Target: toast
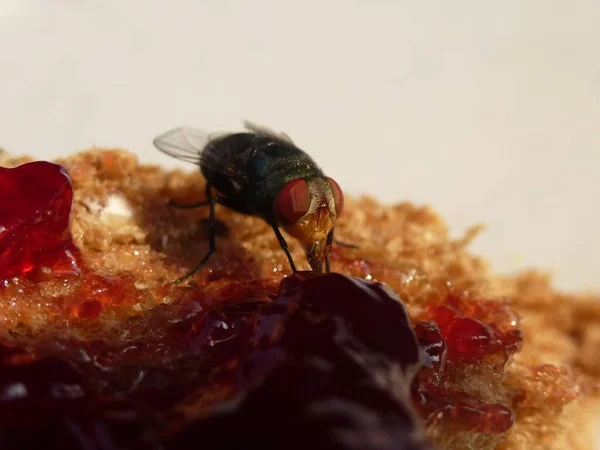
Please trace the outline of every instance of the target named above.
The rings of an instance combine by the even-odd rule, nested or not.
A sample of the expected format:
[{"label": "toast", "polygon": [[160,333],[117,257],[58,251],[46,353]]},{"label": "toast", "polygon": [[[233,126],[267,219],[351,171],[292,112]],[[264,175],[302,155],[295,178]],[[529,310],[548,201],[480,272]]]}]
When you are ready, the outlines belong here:
[{"label": "toast", "polygon": [[[160,378],[162,364],[176,372],[196,363],[172,358],[179,345],[167,331],[176,328],[182,346],[205,338],[209,314],[238,314],[240,298],[257,309],[282,296],[282,280],[294,278],[270,226],[260,220],[217,207],[217,252],[204,269],[181,285],[170,284],[194,266],[207,250],[206,209],[176,210],[167,202],[190,203],[203,201],[205,181],[199,172],[185,172],[140,164],[135,155],[119,149],[85,151],[57,161],[69,174],[73,198],[68,232],[75,249],[70,267],[45,268],[6,280],[0,294],[1,335],[7,359],[16,364],[42,364],[49,373],[68,371],[41,362],[60,358],[90,381],[84,391],[93,397],[94,412],[102,404],[97,395],[126,399],[128,415],[135,409],[134,435],[121,443],[121,448],[187,448],[173,436],[188,434],[190,422],[208,436],[220,426],[213,418],[237,393],[228,383],[210,384],[231,375],[233,362],[215,357],[221,372],[206,375],[207,384],[199,386],[186,378],[179,380],[185,393],[169,386],[167,393],[180,401],[156,400],[152,407],[137,398],[135,390],[150,384],[158,400],[157,386],[171,385]],[[600,343],[600,304],[598,296],[562,294],[553,288],[549,277],[533,271],[511,276],[495,275],[483,258],[469,253],[468,246],[482,228],[474,227],[460,240],[451,239],[444,221],[430,208],[403,203],[388,207],[371,198],[346,198],[344,211],[336,227],[336,237],[359,248],[334,247],[330,256],[332,271],[371,285],[386,284],[396,293],[389,294],[403,305],[420,351],[419,361],[408,363],[387,388],[409,418],[411,448],[406,437],[394,442],[388,426],[384,441],[370,440],[371,448],[502,449],[592,449],[596,438],[600,360],[595,353]],[[82,442],[116,434],[103,408],[102,432],[80,431]],[[302,247],[289,240],[290,252],[302,274],[309,269]],[[0,167],[18,167],[31,159],[0,153]],[[350,439],[325,448],[354,448]],[[274,376],[267,373],[256,379],[267,385]],[[5,429],[19,428],[2,414]],[[194,346],[194,359],[205,351]],[[28,427],[16,434],[26,440]],[[174,361],[187,367],[173,370]],[[319,308],[311,303],[312,314]]]}]

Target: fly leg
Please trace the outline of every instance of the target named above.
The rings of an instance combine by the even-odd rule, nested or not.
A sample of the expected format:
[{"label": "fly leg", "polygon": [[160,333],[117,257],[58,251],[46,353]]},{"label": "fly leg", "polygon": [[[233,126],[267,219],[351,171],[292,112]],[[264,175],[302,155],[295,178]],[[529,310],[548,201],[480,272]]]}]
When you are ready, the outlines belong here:
[{"label": "fly leg", "polygon": [[291,266],[293,272],[296,273],[297,271],[294,262],[290,253],[286,242],[277,225],[275,224],[271,224],[272,227],[281,247],[285,253],[288,259]]},{"label": "fly leg", "polygon": [[329,257],[329,250],[331,246],[334,241],[334,228],[332,228],[327,237],[326,244],[327,251],[325,257],[325,261],[326,273],[330,273],[331,271]]},{"label": "fly leg", "polygon": [[[251,214],[251,212],[243,202],[243,201],[228,198],[218,195],[213,198],[214,203],[219,203],[227,208],[242,214]],[[180,209],[191,209],[204,206],[210,205],[211,200],[204,200],[206,201],[197,202],[189,204],[183,204],[172,201],[167,202],[169,206]]]},{"label": "fly leg", "polygon": [[359,247],[355,245],[343,242],[344,241],[334,240],[335,244],[341,247],[354,249],[358,249]]},{"label": "fly leg", "polygon": [[176,284],[196,274],[207,262],[212,255],[216,250],[216,238],[215,205],[217,198],[211,194],[211,187],[210,183],[207,183],[205,189],[207,199],[210,207],[209,224],[209,249],[203,258],[197,266],[185,275],[174,281],[173,283]]},{"label": "fly leg", "polygon": [[205,206],[209,205],[212,202],[209,200],[188,204],[181,204],[170,200],[168,203],[168,205],[175,208],[184,209],[190,209],[198,207]]}]

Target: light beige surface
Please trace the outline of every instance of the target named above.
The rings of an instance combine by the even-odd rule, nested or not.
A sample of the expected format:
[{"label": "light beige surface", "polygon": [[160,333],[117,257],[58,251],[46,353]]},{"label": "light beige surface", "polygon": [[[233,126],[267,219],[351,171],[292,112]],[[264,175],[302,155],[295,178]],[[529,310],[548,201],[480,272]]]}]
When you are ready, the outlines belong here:
[{"label": "light beige surface", "polygon": [[507,0],[502,2],[448,1],[253,1],[85,1],[3,0],[0,4],[0,145],[15,153],[31,153],[38,157],[53,157],[95,144],[123,146],[139,153],[143,160],[174,164],[151,147],[152,137],[168,128],[185,124],[216,130],[239,128],[243,117],[286,131],[347,189],[354,192],[367,191],[389,201],[406,199],[430,203],[447,218],[457,235],[476,220],[491,227],[474,245],[474,250],[491,258],[502,271],[529,264],[555,270],[559,285],[575,289],[590,287],[599,290],[600,215],[598,211],[600,156],[600,1]]}]

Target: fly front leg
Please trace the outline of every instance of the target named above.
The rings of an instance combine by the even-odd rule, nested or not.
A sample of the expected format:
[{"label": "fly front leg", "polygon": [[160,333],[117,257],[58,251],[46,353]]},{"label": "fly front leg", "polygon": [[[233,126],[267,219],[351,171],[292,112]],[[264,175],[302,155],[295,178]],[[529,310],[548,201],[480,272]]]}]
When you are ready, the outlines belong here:
[{"label": "fly front leg", "polygon": [[325,257],[325,261],[326,273],[330,273],[331,272],[329,256],[329,250],[331,246],[334,241],[334,228],[332,228],[327,237],[326,243],[327,251]]},{"label": "fly front leg", "polygon": [[288,259],[293,272],[296,273],[297,271],[293,260],[288,248],[287,242],[286,242],[277,225],[273,223],[271,223],[271,225],[281,247],[285,253]]},{"label": "fly front leg", "polygon": [[181,277],[173,282],[175,284],[179,283],[199,272],[216,250],[216,231],[215,208],[215,204],[217,200],[217,197],[212,195],[210,183],[207,183],[205,190],[210,212],[209,213],[209,249],[203,258],[197,266],[185,275]]},{"label": "fly front leg", "polygon": [[335,241],[334,239],[335,244],[341,247],[354,249],[358,249],[359,247],[355,245],[343,242],[336,239]]}]

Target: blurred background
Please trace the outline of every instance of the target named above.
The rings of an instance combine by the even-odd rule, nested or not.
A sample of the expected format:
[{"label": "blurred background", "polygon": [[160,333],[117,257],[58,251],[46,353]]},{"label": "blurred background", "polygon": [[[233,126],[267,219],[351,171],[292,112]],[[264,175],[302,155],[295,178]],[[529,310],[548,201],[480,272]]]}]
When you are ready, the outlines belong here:
[{"label": "blurred background", "polygon": [[560,288],[600,290],[600,213],[598,209],[600,190],[600,7],[599,1],[505,0],[501,2],[455,1],[271,1],[37,0],[0,0],[0,145],[11,152],[49,159],[93,146],[119,146],[138,153],[141,160],[171,166],[179,164],[152,148],[152,138],[173,126],[190,125],[213,131],[239,130],[243,118],[285,131],[351,194],[371,194],[387,202],[409,201],[429,204],[444,216],[457,237],[470,225],[482,222],[490,228],[471,247],[488,258],[503,272],[534,266],[553,272]]}]

